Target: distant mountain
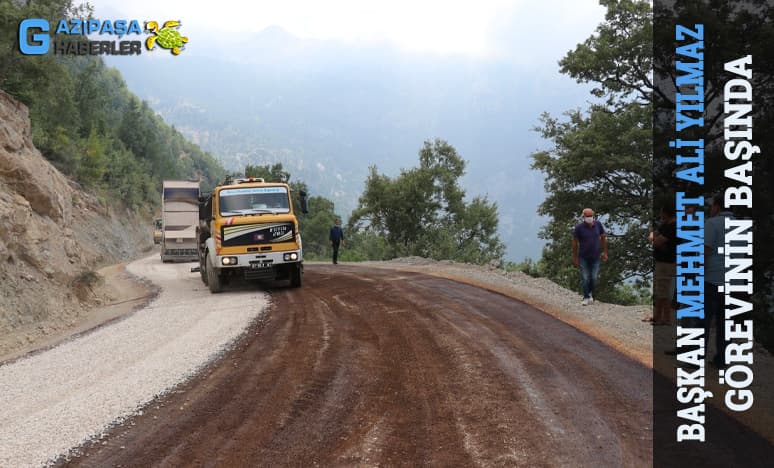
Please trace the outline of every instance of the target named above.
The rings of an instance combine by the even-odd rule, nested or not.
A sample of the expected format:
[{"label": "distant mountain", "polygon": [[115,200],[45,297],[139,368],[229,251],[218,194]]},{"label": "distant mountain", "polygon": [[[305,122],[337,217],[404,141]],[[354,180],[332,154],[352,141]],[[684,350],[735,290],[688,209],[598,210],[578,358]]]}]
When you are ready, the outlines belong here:
[{"label": "distant mountain", "polygon": [[470,165],[463,182],[469,196],[485,194],[499,203],[501,218],[500,231],[510,259],[539,258],[542,242],[536,237],[542,223],[535,210],[544,197],[542,175],[529,169],[529,154],[546,144],[532,131],[542,111],[557,113],[582,105],[587,94],[583,88],[558,74],[557,69],[525,69],[504,61],[485,61],[466,57],[408,53],[388,45],[355,45],[341,42],[300,39],[277,27],[241,39],[238,49],[213,43],[195,46],[193,41],[179,57],[146,56],[108,60],[122,72],[130,89],[150,103],[153,108],[189,138],[217,156],[229,170],[242,170],[246,164],[282,163],[294,177],[305,180],[313,192],[335,200],[338,213],[346,216],[355,206],[370,164],[391,175],[417,164],[417,153],[425,139],[439,137],[453,144]]}]

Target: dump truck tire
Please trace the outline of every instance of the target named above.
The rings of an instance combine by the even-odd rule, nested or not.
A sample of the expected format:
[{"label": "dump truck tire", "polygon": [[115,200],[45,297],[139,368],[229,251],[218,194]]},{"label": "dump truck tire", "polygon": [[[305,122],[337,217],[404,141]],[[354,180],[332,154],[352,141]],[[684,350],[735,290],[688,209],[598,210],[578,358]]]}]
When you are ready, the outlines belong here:
[{"label": "dump truck tire", "polygon": [[301,287],[302,283],[302,268],[300,264],[298,264],[293,269],[291,273],[290,286],[292,288],[297,288]]},{"label": "dump truck tire", "polygon": [[208,285],[207,272],[207,270],[206,265],[201,263],[201,260],[200,262],[200,266],[199,270],[202,282],[203,282],[205,286]]},{"label": "dump truck tire", "polygon": [[209,254],[206,259],[206,265],[207,283],[212,294],[213,293],[218,293],[222,291],[222,284],[220,276],[219,276],[216,268],[212,265],[211,260]]}]

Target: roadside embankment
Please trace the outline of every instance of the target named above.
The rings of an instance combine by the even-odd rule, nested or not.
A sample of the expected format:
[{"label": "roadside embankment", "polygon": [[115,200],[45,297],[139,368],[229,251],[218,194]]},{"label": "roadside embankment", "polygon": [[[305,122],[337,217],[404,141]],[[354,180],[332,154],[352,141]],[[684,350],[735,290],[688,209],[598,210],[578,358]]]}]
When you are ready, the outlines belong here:
[{"label": "roadside embankment", "polygon": [[111,207],[60,173],[33,145],[28,108],[0,90],[0,337],[0,338],[0,360],[12,353],[44,343],[54,335],[74,330],[88,320],[87,311],[94,306],[112,302],[116,296],[101,288],[104,278],[95,272],[98,268],[138,257],[153,247],[149,221],[128,210]]}]

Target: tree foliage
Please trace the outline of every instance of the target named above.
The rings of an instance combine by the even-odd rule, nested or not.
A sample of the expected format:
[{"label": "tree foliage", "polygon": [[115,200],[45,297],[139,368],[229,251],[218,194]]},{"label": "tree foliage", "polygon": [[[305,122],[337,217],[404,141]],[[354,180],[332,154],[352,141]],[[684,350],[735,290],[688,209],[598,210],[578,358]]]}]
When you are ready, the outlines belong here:
[{"label": "tree foliage", "polygon": [[[448,259],[481,264],[492,260],[501,261],[504,249],[497,233],[498,221],[497,206],[483,197],[476,197],[467,204],[464,199],[466,194],[459,184],[459,179],[465,172],[465,162],[447,142],[437,139],[433,142],[426,141],[419,153],[419,166],[408,170],[402,170],[399,176],[394,178],[378,173],[376,166],[371,167],[364,192],[359,200],[359,206],[354,210],[350,219],[350,229],[363,236],[361,242],[370,241],[369,250],[376,254],[389,257],[415,255],[438,259]],[[373,234],[383,237],[386,242],[382,246],[373,243]]]},{"label": "tree foliage", "polygon": [[[100,57],[92,56],[22,55],[18,50],[18,25],[22,19],[30,17],[48,18],[55,22],[62,18],[82,18],[91,16],[91,7],[66,0],[40,0],[23,2],[0,2],[0,88],[28,106],[32,125],[33,144],[61,171],[93,190],[135,209],[158,205],[162,179],[196,179],[211,187],[224,176],[224,170],[215,158],[187,140],[176,130],[164,122],[149,106],[132,95],[117,70],[107,68]],[[56,24],[52,23],[51,31],[56,31]]]},{"label": "tree foliage", "polygon": [[287,183],[290,178],[290,174],[286,171],[284,171],[281,163],[277,163],[273,165],[258,166],[248,165],[245,168],[245,177],[251,177],[262,178],[268,182],[278,182]]},{"label": "tree foliage", "polygon": [[601,0],[600,4],[607,8],[605,19],[597,28],[596,32],[564,57],[559,63],[561,72],[575,79],[580,83],[592,83],[596,86],[591,91],[594,96],[606,99],[607,104],[613,107],[632,100],[647,106],[650,102],[653,89],[652,78],[653,48],[653,27],[651,6],[650,2],[638,0]]},{"label": "tree foliage", "polygon": [[[605,99],[589,107],[587,111],[575,110],[567,112],[562,120],[543,114],[538,132],[553,145],[551,149],[534,153],[532,167],[544,172],[547,197],[538,212],[549,217],[549,222],[541,232],[541,237],[547,240],[541,263],[545,275],[562,285],[574,289],[579,287],[579,273],[571,262],[571,232],[585,206],[594,209],[607,231],[611,259],[601,269],[597,295],[600,299],[621,302],[637,302],[636,295],[623,293],[639,289],[652,270],[652,254],[646,242],[651,217],[652,175],[652,85],[649,73],[652,61],[652,21],[649,2],[629,0],[606,0],[601,2],[608,10],[604,21],[593,35],[566,55],[560,62],[562,72],[581,82],[594,84],[592,95]],[[635,287],[625,286],[627,280],[637,280]]]},{"label": "tree foliage", "polygon": [[[710,196],[736,184],[725,176],[724,170],[742,162],[727,159],[724,153],[727,120],[725,84],[732,78],[739,78],[725,70],[725,63],[749,56],[752,61],[748,67],[752,72],[749,82],[752,88],[752,109],[746,116],[752,120],[752,143],[762,149],[761,153],[751,156],[754,204],[749,209],[739,206],[733,207],[736,217],[754,219],[753,300],[755,307],[751,314],[754,324],[755,339],[774,353],[774,242],[774,219],[771,215],[774,201],[774,159],[767,156],[767,149],[774,147],[774,134],[768,130],[774,123],[774,49],[771,45],[774,34],[774,3],[762,0],[747,2],[721,2],[706,0],[685,0],[678,2],[655,2],[655,45],[654,76],[657,84],[654,99],[656,114],[655,140],[656,168],[660,173],[654,180],[656,191],[673,192],[676,188],[692,195]],[[673,153],[668,147],[668,141],[674,137],[673,117],[676,93],[663,92],[659,90],[675,91],[678,72],[673,62],[683,56],[675,54],[675,24],[691,25],[696,17],[700,17],[705,32],[701,49],[706,59],[702,62],[704,125],[683,130],[681,139],[704,139],[704,183],[701,188],[672,176],[672,172],[677,166]],[[672,185],[658,185],[664,179],[669,180]]]}]

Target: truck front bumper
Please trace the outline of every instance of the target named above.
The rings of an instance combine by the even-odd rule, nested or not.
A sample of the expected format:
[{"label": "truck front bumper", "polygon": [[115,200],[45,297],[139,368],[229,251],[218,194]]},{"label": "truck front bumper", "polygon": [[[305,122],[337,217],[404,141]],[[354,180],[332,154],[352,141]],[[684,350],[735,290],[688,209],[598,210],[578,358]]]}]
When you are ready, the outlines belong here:
[{"label": "truck front bumper", "polygon": [[215,255],[215,267],[225,269],[239,268],[256,269],[256,270],[270,267],[300,263],[302,260],[302,254],[300,250],[285,251],[229,255]]}]

